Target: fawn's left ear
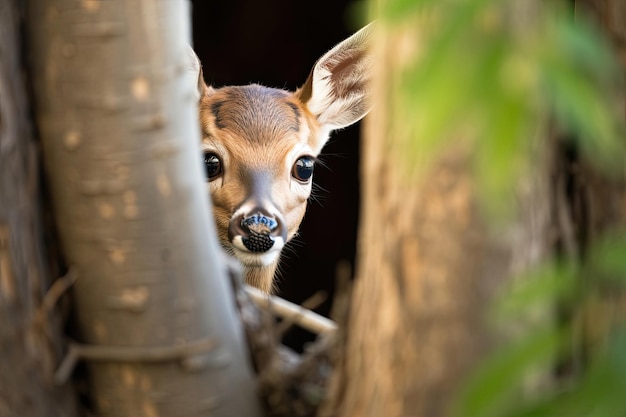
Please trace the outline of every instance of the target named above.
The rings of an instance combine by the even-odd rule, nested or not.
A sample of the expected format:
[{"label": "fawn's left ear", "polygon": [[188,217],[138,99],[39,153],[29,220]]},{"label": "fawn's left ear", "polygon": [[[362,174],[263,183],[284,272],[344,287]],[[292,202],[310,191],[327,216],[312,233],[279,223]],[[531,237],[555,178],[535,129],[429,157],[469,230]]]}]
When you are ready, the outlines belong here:
[{"label": "fawn's left ear", "polygon": [[369,24],[350,37],[337,45],[319,59],[314,66],[306,82],[295,94],[318,120],[320,124],[330,130],[346,127],[363,118],[371,108],[369,97],[370,90],[369,82],[373,59],[369,50],[373,29],[373,24]]},{"label": "fawn's left ear", "polygon": [[203,72],[201,63],[198,57],[195,53],[189,44],[187,48],[186,65],[187,69],[186,76],[193,77],[193,80],[196,84],[196,99],[199,100],[205,95],[206,95],[212,91],[211,87],[207,86],[204,80]]}]

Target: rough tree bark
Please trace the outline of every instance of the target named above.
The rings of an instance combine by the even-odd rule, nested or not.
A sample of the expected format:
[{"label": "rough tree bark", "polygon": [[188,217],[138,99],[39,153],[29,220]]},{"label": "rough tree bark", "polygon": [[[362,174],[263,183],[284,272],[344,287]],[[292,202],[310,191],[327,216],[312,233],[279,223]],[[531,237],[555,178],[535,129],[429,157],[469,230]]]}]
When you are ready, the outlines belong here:
[{"label": "rough tree bark", "polygon": [[33,138],[21,56],[22,40],[19,35],[21,22],[19,11],[14,1],[0,1],[0,318],[0,417],[26,416],[39,417],[77,416],[74,391],[69,384],[58,388],[53,381],[54,370],[61,357],[62,342],[59,315],[53,305],[43,306],[44,293],[48,290],[53,271],[46,259],[40,203],[38,156]]},{"label": "rough tree bark", "polygon": [[77,278],[73,292],[78,342],[73,344],[61,370],[66,372],[72,369],[72,360],[83,359],[88,365],[90,395],[98,416],[257,416],[259,411],[244,343],[216,240],[201,172],[195,82],[188,77],[189,8],[185,1],[113,1],[33,0],[29,2],[28,27],[35,79],[36,113],[42,136],[46,172],[49,179],[64,258]]}]

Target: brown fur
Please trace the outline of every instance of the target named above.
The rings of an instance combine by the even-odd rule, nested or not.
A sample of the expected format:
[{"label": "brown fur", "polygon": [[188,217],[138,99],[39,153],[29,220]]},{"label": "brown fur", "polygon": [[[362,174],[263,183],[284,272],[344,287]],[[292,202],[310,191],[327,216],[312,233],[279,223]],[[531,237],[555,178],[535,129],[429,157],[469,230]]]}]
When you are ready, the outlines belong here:
[{"label": "brown fur", "polygon": [[[367,27],[333,49],[319,60],[303,87],[295,93],[258,85],[232,86],[214,89],[205,85],[197,61],[200,120],[203,137],[202,150],[219,155],[224,173],[209,184],[219,241],[226,252],[238,257],[243,266],[246,282],[266,292],[272,292],[280,254],[276,255],[272,262],[260,260],[263,254],[245,254],[229,240],[228,229],[236,213],[249,207],[259,207],[275,216],[286,230],[287,242],[296,234],[305,212],[312,184],[298,181],[292,177],[293,164],[302,156],[316,157],[326,141],[331,130],[349,125],[361,118],[369,109],[365,98],[370,59],[366,51],[370,31]],[[339,69],[328,77],[322,77],[328,69]],[[315,113],[308,106],[315,107]]]}]

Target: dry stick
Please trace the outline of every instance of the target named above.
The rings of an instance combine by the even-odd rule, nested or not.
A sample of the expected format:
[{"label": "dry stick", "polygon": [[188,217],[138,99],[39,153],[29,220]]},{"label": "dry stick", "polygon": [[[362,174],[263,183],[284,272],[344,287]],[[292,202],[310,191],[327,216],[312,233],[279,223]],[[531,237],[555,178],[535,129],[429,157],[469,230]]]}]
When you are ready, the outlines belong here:
[{"label": "dry stick", "polygon": [[68,379],[79,360],[95,361],[126,362],[164,362],[181,359],[207,352],[217,348],[217,343],[215,338],[207,338],[179,345],[167,346],[145,347],[109,346],[93,345],[86,345],[73,342],[70,343],[69,350],[55,374],[55,382],[60,385],[64,384]]},{"label": "dry stick", "polygon": [[71,267],[66,274],[54,281],[54,282],[50,288],[45,294],[41,305],[37,311],[36,315],[39,320],[43,320],[43,318],[52,311],[62,296],[67,293],[77,280],[78,276],[77,272]]},{"label": "dry stick", "polygon": [[51,326],[47,325],[49,316],[63,295],[65,295],[74,284],[78,277],[78,275],[74,268],[70,268],[66,274],[56,279],[49,289],[44,295],[41,305],[37,309],[32,320],[32,327],[37,331],[41,331],[49,341],[55,340],[51,332]]},{"label": "dry stick", "polygon": [[278,316],[297,324],[305,329],[318,334],[333,334],[337,329],[337,324],[331,320],[300,306],[278,297],[266,294],[259,290],[250,286],[244,285],[245,290],[255,302],[260,307],[270,311]]},{"label": "dry stick", "polygon": [[[300,304],[300,307],[303,309],[312,311],[324,302],[328,298],[328,294],[324,291],[317,291],[311,296]],[[277,327],[275,333],[280,340],[286,331],[296,324],[295,320],[297,319],[298,315],[287,317],[283,318],[283,320]]]}]

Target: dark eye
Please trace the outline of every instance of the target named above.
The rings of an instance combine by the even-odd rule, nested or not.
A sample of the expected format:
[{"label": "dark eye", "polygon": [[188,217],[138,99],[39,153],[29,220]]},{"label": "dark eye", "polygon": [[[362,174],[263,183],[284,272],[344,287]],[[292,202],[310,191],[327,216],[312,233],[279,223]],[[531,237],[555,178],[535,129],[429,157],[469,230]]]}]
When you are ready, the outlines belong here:
[{"label": "dark eye", "polygon": [[204,160],[206,171],[206,176],[209,181],[213,181],[221,175],[223,171],[222,163],[220,159],[216,154],[210,152],[204,153]]},{"label": "dark eye", "polygon": [[292,170],[292,176],[299,181],[305,183],[309,181],[312,176],[314,168],[314,160],[312,157],[304,156],[298,159],[295,163]]}]

